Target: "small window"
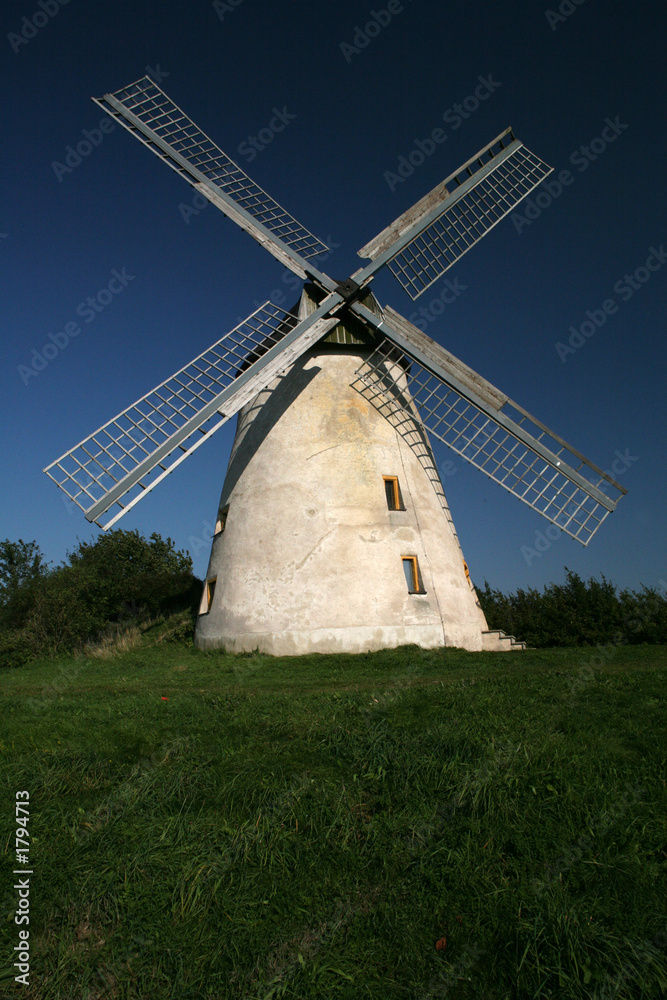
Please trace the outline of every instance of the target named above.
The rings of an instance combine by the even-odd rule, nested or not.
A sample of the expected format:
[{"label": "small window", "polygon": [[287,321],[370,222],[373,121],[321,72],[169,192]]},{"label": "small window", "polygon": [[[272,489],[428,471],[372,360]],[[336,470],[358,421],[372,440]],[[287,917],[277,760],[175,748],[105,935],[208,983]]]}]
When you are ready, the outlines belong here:
[{"label": "small window", "polygon": [[392,476],[383,476],[387,505],[389,510],[399,510],[403,509],[399,486],[398,477]]},{"label": "small window", "polygon": [[217,578],[212,578],[205,582],[204,590],[200,607],[200,614],[204,614],[210,612],[213,600]]},{"label": "small window", "polygon": [[422,583],[418,564],[418,560],[416,556],[403,556],[402,562],[405,578],[409,593],[425,593]]},{"label": "small window", "polygon": [[216,523],[215,530],[215,535],[222,533],[225,529],[229,508],[229,504],[220,510],[218,516]]}]

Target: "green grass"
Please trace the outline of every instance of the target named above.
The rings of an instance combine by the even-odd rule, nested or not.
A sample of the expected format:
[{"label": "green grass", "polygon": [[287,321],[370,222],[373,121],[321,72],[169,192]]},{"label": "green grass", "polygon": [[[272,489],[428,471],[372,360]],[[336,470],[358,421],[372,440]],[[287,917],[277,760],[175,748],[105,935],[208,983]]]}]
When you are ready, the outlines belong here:
[{"label": "green grass", "polygon": [[[367,655],[284,658],[203,653],[183,645],[156,643],[153,631],[135,648],[108,659],[84,658],[38,663],[0,674],[2,830],[0,994],[25,1000],[77,998],[253,998],[513,1000],[517,998],[660,998],[667,991],[666,797],[667,718],[664,701],[667,649],[653,646],[483,654],[409,647]],[[11,952],[17,941],[13,812],[16,790],[30,791],[32,967],[29,988],[12,983]]]}]

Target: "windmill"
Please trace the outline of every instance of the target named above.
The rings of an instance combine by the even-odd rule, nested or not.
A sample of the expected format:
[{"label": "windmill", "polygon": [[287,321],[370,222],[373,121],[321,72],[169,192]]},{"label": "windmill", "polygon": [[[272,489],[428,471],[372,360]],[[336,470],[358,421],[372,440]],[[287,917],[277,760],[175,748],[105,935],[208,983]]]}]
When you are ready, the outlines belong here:
[{"label": "windmill", "polygon": [[382,308],[369,290],[373,277],[386,265],[414,301],[552,172],[507,129],[358,251],[368,262],[345,281],[333,280],[312,262],[328,248],[258,186],[177,107],[155,82],[146,77],[95,102],[306,283],[298,304],[289,312],[267,301],[202,354],[44,469],[91,521],[107,530],[236,413],[237,429],[220,502],[196,634],[199,646],[284,654],[366,650],[402,644],[508,649],[523,645],[488,627],[471,584],[428,438],[430,434],[585,546],[626,490],[519,405],[389,307]]}]

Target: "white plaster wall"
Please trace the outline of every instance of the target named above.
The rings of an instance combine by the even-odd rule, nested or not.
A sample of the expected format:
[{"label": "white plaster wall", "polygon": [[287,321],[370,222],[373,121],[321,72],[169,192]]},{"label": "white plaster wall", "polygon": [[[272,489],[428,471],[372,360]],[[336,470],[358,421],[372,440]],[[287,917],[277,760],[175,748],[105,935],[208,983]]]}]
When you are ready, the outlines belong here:
[{"label": "white plaster wall", "polygon": [[[459,543],[425,470],[403,436],[351,386],[365,349],[320,343],[241,411],[219,507],[230,504],[225,530],[214,539],[207,578],[217,578],[211,611],[199,617],[195,641],[203,648],[223,647],[231,651],[254,650],[280,655],[339,651],[356,652],[413,643],[426,647],[453,645],[480,650],[486,622],[465,574]],[[408,594],[401,559],[402,555],[417,555],[426,594]],[[406,510],[388,511],[382,475],[398,475]]]}]

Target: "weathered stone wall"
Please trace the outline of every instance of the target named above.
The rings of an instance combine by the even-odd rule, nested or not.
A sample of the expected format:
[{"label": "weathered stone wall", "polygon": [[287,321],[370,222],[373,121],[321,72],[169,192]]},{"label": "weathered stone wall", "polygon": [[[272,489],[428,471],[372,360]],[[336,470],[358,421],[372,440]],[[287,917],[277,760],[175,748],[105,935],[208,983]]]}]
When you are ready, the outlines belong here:
[{"label": "weathered stone wall", "polygon": [[[488,628],[465,573],[461,550],[447,510],[441,504],[417,451],[351,384],[367,349],[319,343],[239,413],[236,435],[219,506],[229,508],[224,531],[214,537],[207,579],[217,578],[211,609],[199,617],[195,641],[200,647],[287,655],[311,652],[358,652],[412,643],[427,647],[450,645],[482,650],[482,632]],[[401,556],[417,556],[424,594],[408,594]],[[405,510],[388,510],[382,475],[398,476]]]}]

